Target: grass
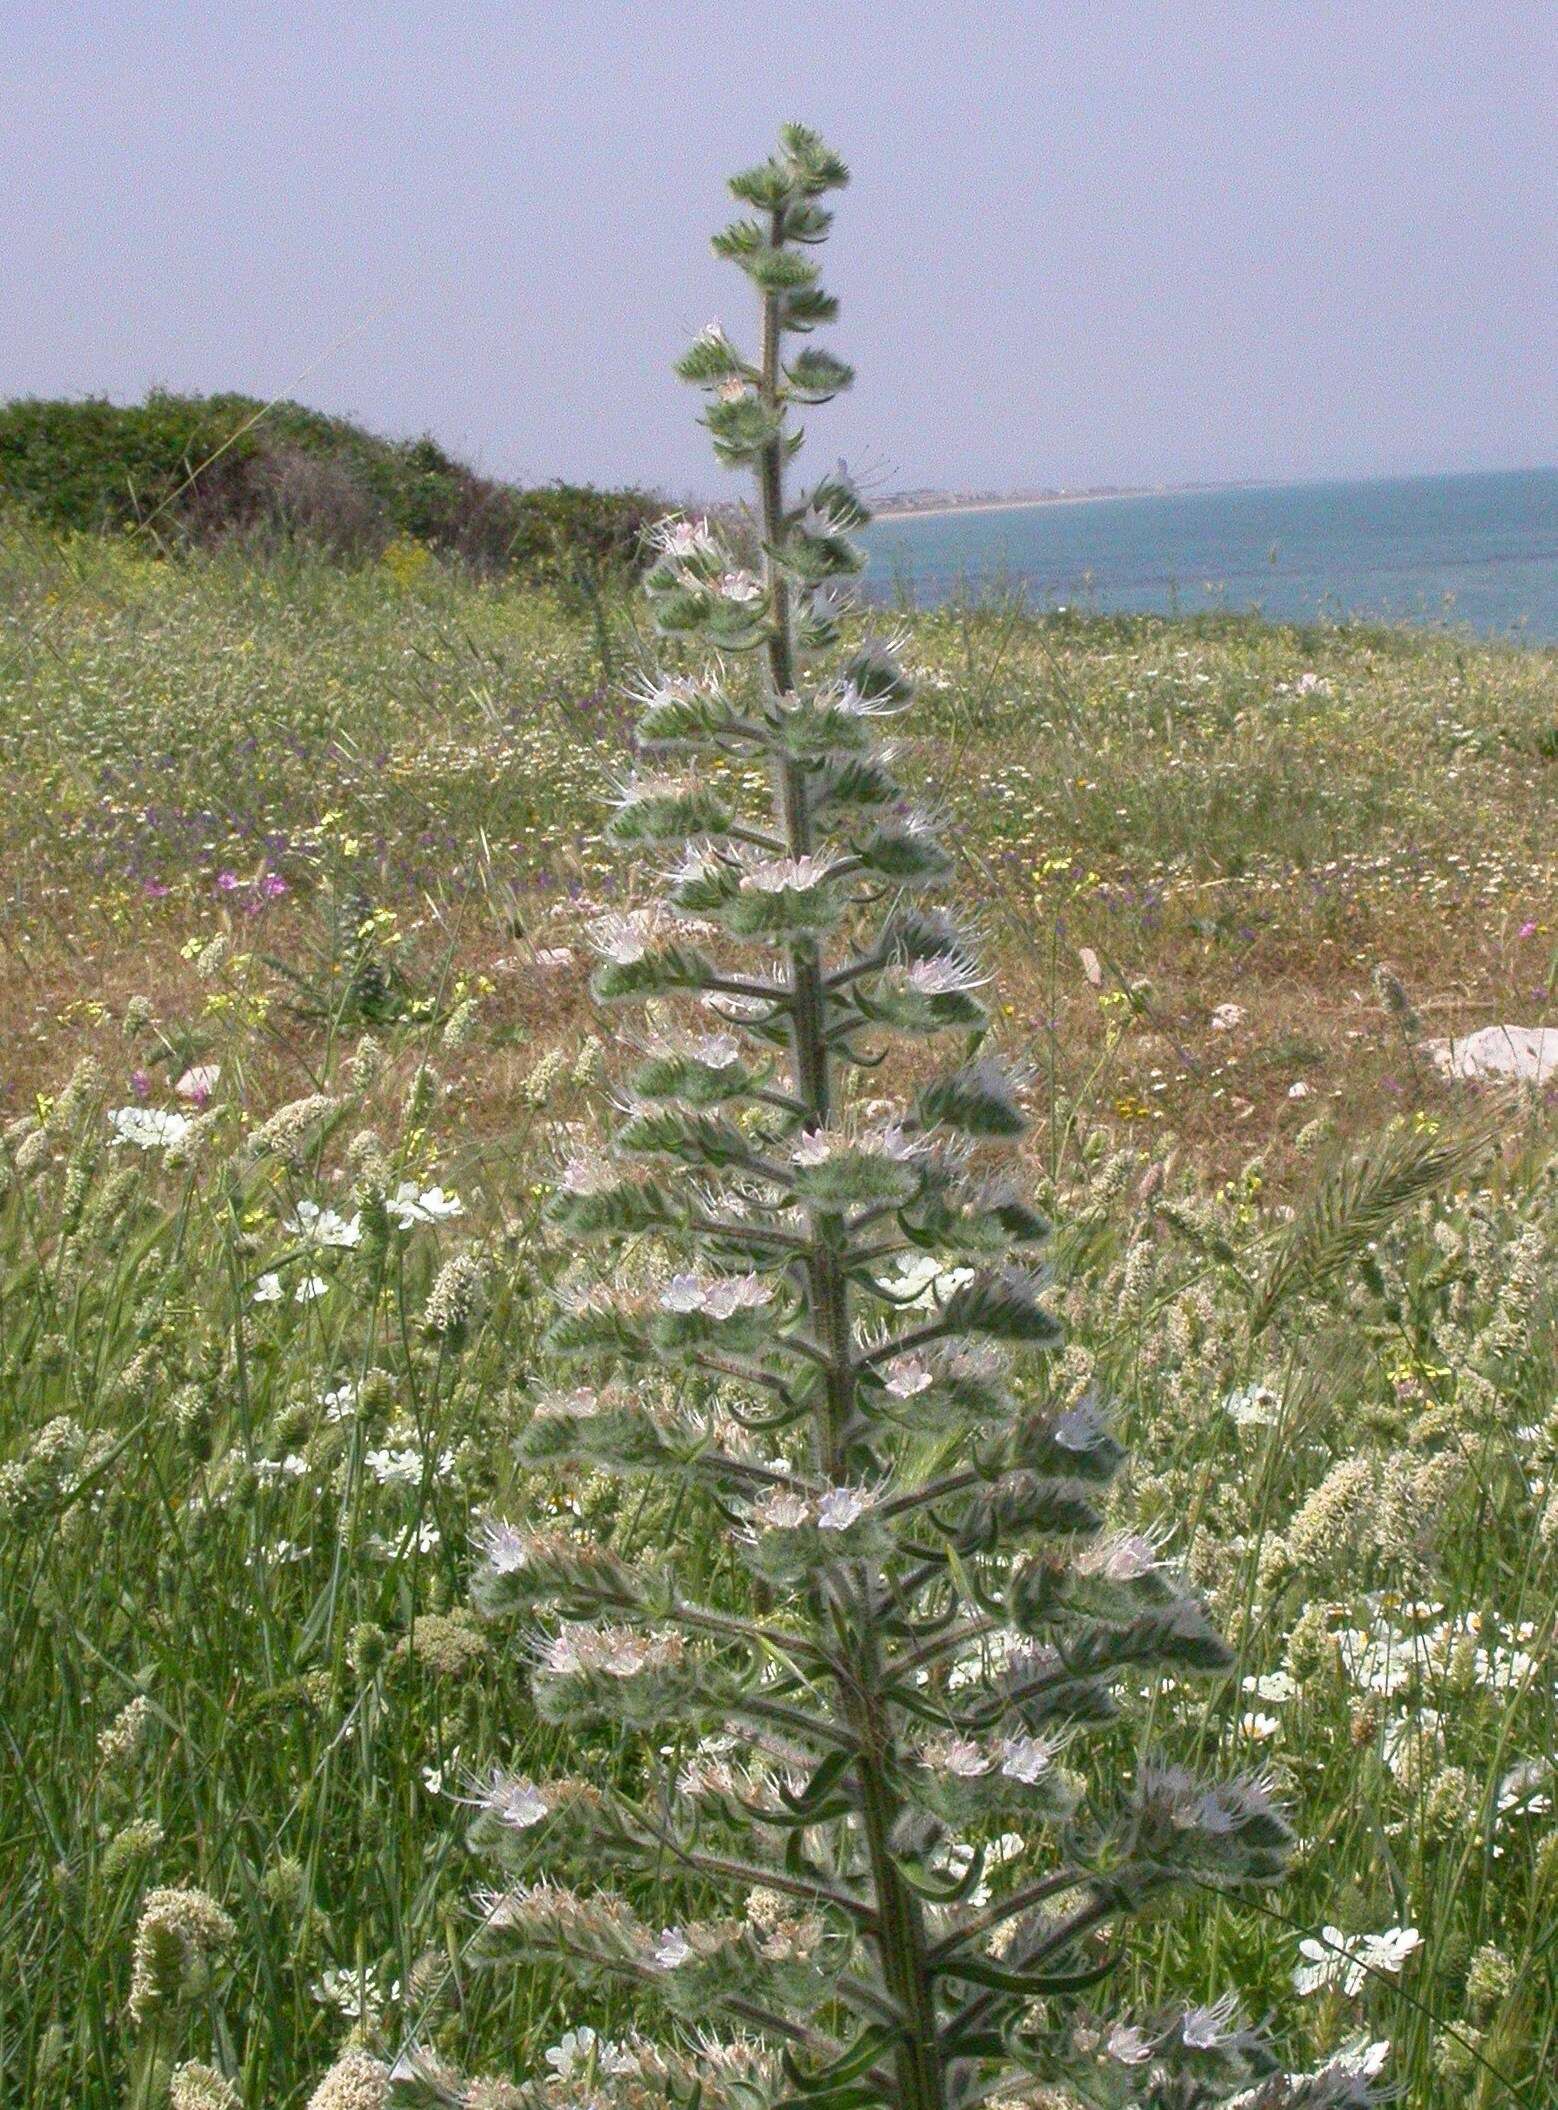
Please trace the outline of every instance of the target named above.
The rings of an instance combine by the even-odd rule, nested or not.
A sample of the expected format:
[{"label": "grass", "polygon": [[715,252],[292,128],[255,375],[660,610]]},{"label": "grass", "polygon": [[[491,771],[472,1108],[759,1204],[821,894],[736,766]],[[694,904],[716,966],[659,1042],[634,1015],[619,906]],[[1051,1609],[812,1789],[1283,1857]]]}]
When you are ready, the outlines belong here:
[{"label": "grass", "polygon": [[[299,2105],[350,2029],[390,2049],[414,2026],[495,2072],[523,2073],[568,2026],[628,2027],[549,1981],[473,1974],[457,1794],[463,1767],[553,1767],[504,1638],[463,1619],[470,1527],[484,1506],[571,1506],[620,1534],[697,1533],[698,1517],[624,1512],[596,1485],[518,1480],[508,1462],[555,1257],[536,1236],[537,1191],[558,1148],[603,1119],[607,1031],[586,1000],[580,923],[636,884],[596,842],[629,711],[613,688],[641,653],[630,615],[469,583],[438,565],[149,560],[120,543],[42,544],[16,531],[0,543],[0,733],[6,769],[0,1265],[0,2097],[36,2105],[159,2103],[175,2058],[214,2059],[250,2104]],[[1500,1104],[1501,1141],[1458,1146],[1469,1119],[1415,1051],[1422,1033],[1553,1018],[1553,654],[1388,630],[1282,630],[1239,619],[1045,618],[1000,603],[904,618],[926,687],[912,724],[923,786],[949,810],[963,896],[983,912],[1007,1047],[1032,1062],[1036,1180],[1056,1204],[1069,1346],[1053,1382],[1115,1390],[1135,1460],[1125,1506],[1173,1541],[1240,1642],[1240,1679],[1210,1707],[1165,1687],[1146,1697],[1170,1749],[1274,1766],[1305,1841],[1294,1879],[1259,1911],[1208,1903],[1149,1930],[1125,1969],[1136,1988],[1240,1985],[1299,2061],[1362,2028],[1388,2038],[1411,2106],[1547,2104],[1558,2065],[1558,1835],[1553,1834],[1558,1445],[1550,1108]],[[237,1931],[154,2023],[127,2017],[134,1933],[150,1887],[193,1882],[217,1897]],[[1297,1996],[1298,1939],[1416,1927],[1421,1944],[1345,1984]],[[142,1104],[192,1121],[173,1152],[112,1140],[111,1111]],[[483,1271],[469,1319],[428,1330],[439,1270],[465,1254]],[[376,1212],[403,1184],[456,1191],[464,1212],[399,1228]],[[309,1242],[304,1201],[364,1216],[355,1246]],[[313,1093],[331,1099],[276,1142],[270,1116]],[[602,1738],[575,1770],[633,1765],[632,1748]]]}]

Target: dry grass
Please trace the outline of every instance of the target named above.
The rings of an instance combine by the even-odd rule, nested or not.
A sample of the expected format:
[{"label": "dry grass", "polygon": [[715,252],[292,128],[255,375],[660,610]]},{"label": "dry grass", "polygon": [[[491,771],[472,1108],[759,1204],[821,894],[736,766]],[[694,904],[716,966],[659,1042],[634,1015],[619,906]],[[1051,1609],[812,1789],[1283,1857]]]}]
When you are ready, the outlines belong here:
[{"label": "dry grass", "polygon": [[[1346,1133],[1445,1097],[1413,1046],[1422,1035],[1552,1016],[1558,859],[1548,828],[1558,759],[1551,690],[1558,654],[1427,633],[1269,628],[1239,619],[1033,617],[996,603],[905,618],[925,688],[913,720],[920,782],[948,812],[966,898],[981,911],[1004,1001],[1003,1035],[1038,1071],[1039,1143],[1053,1161],[1098,1123],[1174,1136],[1199,1165],[1224,1172],[1260,1148],[1279,1178],[1293,1138],[1321,1112]],[[87,1051],[123,1070],[118,1024],[131,995],[146,995],[191,1059],[242,1011],[267,1092],[307,1082],[331,1032],[357,1027],[342,904],[377,917],[371,949],[404,972],[402,1031],[425,1035],[468,993],[482,1000],[466,1120],[473,1139],[505,1127],[512,1084],[554,1040],[574,1044],[592,1025],[581,963],[539,970],[535,951],[573,945],[591,904],[621,883],[595,842],[603,783],[624,755],[626,712],[602,670],[594,625],[548,601],[445,574],[217,559],[170,567],[103,543],[44,550],[17,538],[1,547],[7,775],[0,1109],[24,1108]],[[221,930],[248,963],[206,984],[188,954]],[[609,641],[614,676],[630,668],[642,645],[622,610]],[[1378,970],[1397,976],[1420,1023],[1404,1022],[1379,995]],[[1246,1015],[1233,1031],[1213,1030],[1213,1012],[1235,1003]],[[274,964],[309,977],[307,1004]]]}]

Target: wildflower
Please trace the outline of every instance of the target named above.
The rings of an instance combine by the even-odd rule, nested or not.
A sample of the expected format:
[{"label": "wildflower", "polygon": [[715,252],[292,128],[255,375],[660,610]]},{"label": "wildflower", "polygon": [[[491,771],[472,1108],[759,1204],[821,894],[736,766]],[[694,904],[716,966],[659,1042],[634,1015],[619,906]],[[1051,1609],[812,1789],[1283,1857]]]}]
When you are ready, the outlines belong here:
[{"label": "wildflower", "polygon": [[673,919],[657,905],[651,908],[606,915],[591,925],[588,932],[592,945],[603,958],[617,965],[631,965],[644,958],[651,946],[676,928]]},{"label": "wildflower", "polygon": [[549,1815],[549,1804],[539,1789],[526,1777],[506,1774],[495,1767],[484,1784],[474,1785],[474,1792],[467,1798],[473,1806],[492,1816],[507,1828],[517,1831],[529,1830]]},{"label": "wildflower", "polygon": [[359,1969],[329,1968],[323,1972],[312,1988],[313,1997],[319,2004],[331,2007],[348,2019],[357,2020],[373,2013],[382,2003],[377,1974],[370,1965]]},{"label": "wildflower", "polygon": [[822,1496],[817,1505],[817,1522],[819,1530],[838,1532],[847,1530],[874,1507],[875,1497],[864,1487],[834,1486]]},{"label": "wildflower", "polygon": [[760,1309],[773,1301],[772,1287],[754,1274],[707,1280],[689,1273],[675,1275],[659,1297],[661,1308],[674,1313],[702,1313],[718,1321],[728,1319],[738,1312]]},{"label": "wildflower", "polygon": [[999,1747],[1000,1769],[1003,1776],[1025,1785],[1034,1785],[1052,1765],[1056,1748],[1055,1744],[1040,1738],[1021,1734],[1004,1738]]},{"label": "wildflower", "polygon": [[694,1951],[683,1932],[677,1927],[669,1926],[663,1929],[653,1954],[653,1960],[656,1966],[664,1970],[672,1970],[693,1959]]},{"label": "wildflower", "polygon": [[415,1182],[402,1181],[386,1206],[401,1230],[408,1231],[419,1224],[449,1221],[465,1214],[465,1205],[458,1196],[436,1185],[421,1191]]},{"label": "wildflower", "polygon": [[1422,1938],[1415,1928],[1392,1927],[1377,1935],[1347,1935],[1335,1926],[1326,1926],[1319,1938],[1305,1937],[1299,1944],[1300,1954],[1309,1961],[1294,1968],[1294,1985],[1301,1995],[1332,1986],[1349,1996],[1360,1992],[1371,1974],[1379,1972],[1397,1976],[1412,1953],[1421,1945]]},{"label": "wildflower", "polygon": [[891,1360],[883,1366],[882,1373],[885,1388],[891,1396],[903,1400],[917,1396],[934,1384],[934,1372],[924,1356],[906,1355]]},{"label": "wildflower", "polygon": [[905,1308],[936,1309],[946,1304],[957,1289],[975,1279],[974,1270],[964,1267],[946,1268],[932,1256],[924,1255],[903,1265],[897,1275],[883,1283],[896,1303]]},{"label": "wildflower", "polygon": [[586,2026],[566,2032],[559,2043],[545,2050],[542,2057],[560,2082],[567,2082],[578,2072],[612,2075],[630,2075],[636,2071],[636,2063],[628,2052],[610,2040],[598,2037],[593,2029]]},{"label": "wildflower", "polygon": [[128,1143],[142,1150],[170,1150],[183,1143],[189,1136],[192,1125],[187,1116],[175,1111],[130,1106],[113,1110],[108,1116],[115,1144]]},{"label": "wildflower", "polygon": [[807,855],[799,858],[783,858],[751,863],[744,870],[740,883],[742,891],[775,894],[787,891],[806,892],[814,890],[826,876],[831,861],[826,857]]},{"label": "wildflower", "polygon": [[327,1279],[316,1275],[310,1274],[302,1277],[294,1287],[293,1298],[295,1302],[305,1304],[316,1301],[321,1298],[328,1292],[330,1285]]},{"label": "wildflower", "polygon": [[362,1242],[362,1219],[360,1213],[348,1220],[334,1210],[306,1198],[297,1204],[296,1214],[285,1222],[284,1227],[290,1234],[307,1244],[323,1248],[354,1249]]},{"label": "wildflower", "polygon": [[258,1277],[252,1295],[252,1301],[259,1303],[273,1303],[281,1301],[284,1293],[280,1276],[273,1272],[265,1272]]},{"label": "wildflower", "polygon": [[982,1777],[992,1769],[993,1759],[967,1736],[947,1735],[929,1740],[921,1749],[921,1759],[927,1766],[956,1778],[969,1779]]},{"label": "wildflower", "polygon": [[1115,2024],[1111,2031],[1105,2047],[1109,2056],[1118,2063],[1129,2066],[1144,2065],[1153,2055],[1153,2042],[1138,2025]]},{"label": "wildflower", "polygon": [[752,1521],[765,1530],[794,1530],[800,1528],[812,1519],[812,1506],[809,1500],[797,1491],[780,1487],[768,1489],[753,1507],[751,1513]]},{"label": "wildflower", "polygon": [[181,1073],[174,1086],[175,1095],[189,1101],[202,1108],[209,1100],[221,1076],[221,1065],[213,1063],[192,1066]]}]

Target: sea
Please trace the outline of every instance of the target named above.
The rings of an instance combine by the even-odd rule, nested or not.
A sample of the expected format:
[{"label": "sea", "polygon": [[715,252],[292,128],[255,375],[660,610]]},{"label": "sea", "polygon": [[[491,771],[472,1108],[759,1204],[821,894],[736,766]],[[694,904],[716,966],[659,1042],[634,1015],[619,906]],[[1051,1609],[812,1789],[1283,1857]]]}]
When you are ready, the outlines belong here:
[{"label": "sea", "polygon": [[877,600],[905,594],[920,606],[995,588],[1019,588],[1037,608],[1185,613],[1215,609],[1257,613],[1282,621],[1331,622],[1354,618],[1446,628],[1533,642],[1558,642],[1558,468],[1529,471],[1233,487],[881,517],[864,532],[870,560],[867,590]]}]

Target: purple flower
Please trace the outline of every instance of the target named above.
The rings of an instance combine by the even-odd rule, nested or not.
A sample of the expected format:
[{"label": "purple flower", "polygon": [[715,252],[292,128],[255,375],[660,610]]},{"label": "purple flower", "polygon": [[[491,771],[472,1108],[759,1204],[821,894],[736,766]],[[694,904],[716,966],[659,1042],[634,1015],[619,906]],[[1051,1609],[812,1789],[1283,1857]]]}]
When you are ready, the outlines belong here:
[{"label": "purple flower", "polygon": [[1519,928],[1517,934],[1518,938],[1525,939],[1534,935],[1538,929],[1538,925],[1534,919],[1527,919]]},{"label": "purple flower", "polygon": [[154,900],[164,898],[171,892],[171,888],[166,884],[155,878],[150,878],[143,883],[143,892],[146,898]]},{"label": "purple flower", "polygon": [[149,1098],[152,1088],[152,1081],[148,1073],[143,1069],[137,1069],[131,1073],[130,1082],[132,1090],[139,1100],[144,1101]]},{"label": "purple flower", "polygon": [[217,875],[216,884],[219,889],[225,892],[231,892],[237,890],[242,884],[237,875],[230,870],[223,870]]},{"label": "purple flower", "polygon": [[284,896],[288,891],[288,884],[280,874],[272,872],[266,872],[259,882],[259,891],[264,899],[273,900]]}]

